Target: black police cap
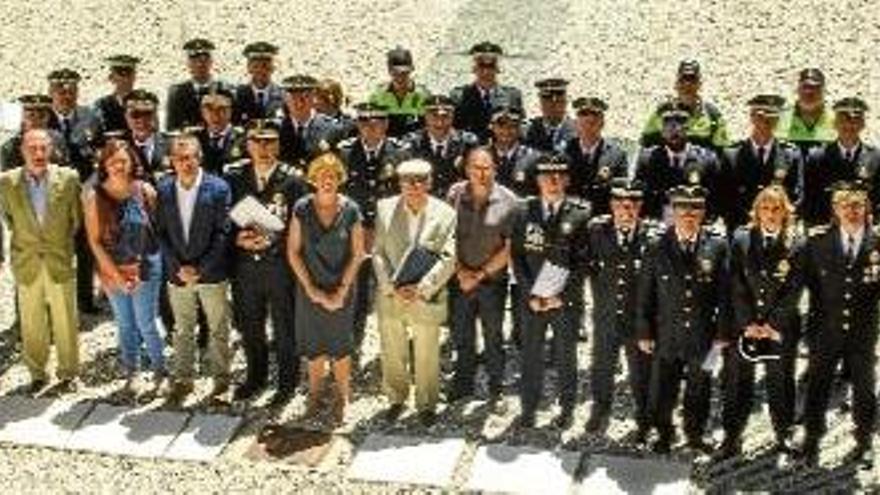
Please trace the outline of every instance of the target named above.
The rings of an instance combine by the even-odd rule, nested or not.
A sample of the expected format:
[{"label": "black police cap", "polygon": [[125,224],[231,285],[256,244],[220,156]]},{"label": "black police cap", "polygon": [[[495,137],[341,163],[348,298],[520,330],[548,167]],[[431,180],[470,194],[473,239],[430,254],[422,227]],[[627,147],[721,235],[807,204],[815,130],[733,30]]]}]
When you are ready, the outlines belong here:
[{"label": "black police cap", "polygon": [[493,106],[491,116],[491,122],[495,123],[496,122],[507,121],[518,122],[522,121],[525,115],[521,107],[506,102]]},{"label": "black police cap", "polygon": [[405,68],[412,69],[414,65],[412,55],[410,51],[400,46],[397,46],[387,52],[386,56],[387,66],[390,68]]},{"label": "black police cap", "polygon": [[825,75],[819,68],[806,68],[799,72],[799,83],[805,85],[820,86],[820,87],[825,85]]},{"label": "black police cap", "polygon": [[704,208],[707,195],[706,190],[700,186],[679,185],[668,190],[667,195],[670,201],[673,206],[687,206],[699,208]]},{"label": "black police cap", "polygon": [[371,102],[362,102],[353,106],[357,120],[364,120],[387,119],[388,115],[388,110],[386,106]]},{"label": "black police cap", "polygon": [[317,89],[319,83],[317,79],[310,75],[302,74],[297,74],[284,78],[281,82],[281,86],[287,91],[308,91]]},{"label": "black police cap", "polygon": [[248,139],[262,140],[267,139],[279,139],[279,127],[278,123],[271,119],[251,119],[246,125],[246,135]]},{"label": "black police cap", "polygon": [[836,113],[845,115],[851,117],[863,117],[865,113],[869,110],[867,103],[859,97],[851,96],[852,97],[847,97],[837,100],[833,105],[833,109]]},{"label": "black police cap", "polygon": [[483,41],[472,46],[469,51],[469,54],[475,57],[485,57],[496,58],[504,54],[500,45],[494,43],[489,41]]},{"label": "black police cap", "polygon": [[115,70],[132,70],[136,68],[141,61],[141,58],[125,54],[119,54],[110,56],[105,59],[110,69]]},{"label": "black police cap", "polygon": [[207,92],[201,97],[200,104],[203,105],[231,105],[234,100],[234,95],[231,89],[228,88],[219,84],[211,84]]},{"label": "black police cap", "polygon": [[429,96],[424,100],[423,105],[426,112],[452,112],[455,107],[455,102],[448,96],[441,94],[434,94]]},{"label": "black police cap", "polygon": [[157,95],[145,89],[137,88],[124,97],[123,102],[128,109],[144,111],[155,111],[159,102]]},{"label": "black police cap", "polygon": [[18,101],[24,109],[50,109],[52,100],[48,95],[42,94],[25,94],[18,97]]},{"label": "black police cap", "polygon": [[212,42],[204,38],[195,38],[184,43],[183,48],[189,57],[194,57],[211,53],[216,47]]},{"label": "black police cap", "polygon": [[663,102],[657,107],[657,112],[663,121],[670,120],[686,121],[691,116],[691,109],[685,104],[677,99],[673,98]]},{"label": "black police cap", "polygon": [[742,336],[738,340],[738,351],[741,357],[748,361],[753,362],[776,360],[781,358],[782,351],[781,344],[771,339],[765,338],[758,339]]},{"label": "black police cap", "polygon": [[277,46],[271,43],[263,41],[259,41],[247,44],[243,50],[243,54],[248,60],[257,59],[270,59],[277,55],[279,50]]},{"label": "black police cap", "polygon": [[538,90],[539,96],[544,97],[562,96],[566,93],[569,82],[568,80],[561,78],[546,78],[535,82],[535,86]]},{"label": "black police cap", "polygon": [[751,98],[747,103],[752,111],[769,117],[778,116],[781,112],[785,105],[785,98],[777,94],[760,94]]},{"label": "black police cap", "polygon": [[643,199],[644,191],[642,183],[637,180],[633,180],[623,177],[620,177],[614,178],[610,181],[610,189],[611,197],[615,199],[626,199],[639,200]]},{"label": "black police cap", "polygon": [[685,78],[701,79],[701,67],[699,62],[694,59],[685,59],[679,62],[677,73],[678,79]]},{"label": "black police cap", "polygon": [[80,74],[75,70],[68,68],[62,68],[51,71],[47,77],[49,84],[75,85],[82,79]]},{"label": "black police cap", "polygon": [[536,175],[555,173],[563,173],[567,174],[569,171],[569,162],[566,156],[561,153],[553,153],[549,154],[545,154],[538,158],[534,168]]},{"label": "black police cap", "polygon": [[607,111],[608,107],[607,103],[599,97],[579,97],[572,102],[572,106],[578,115],[586,114],[603,115]]}]

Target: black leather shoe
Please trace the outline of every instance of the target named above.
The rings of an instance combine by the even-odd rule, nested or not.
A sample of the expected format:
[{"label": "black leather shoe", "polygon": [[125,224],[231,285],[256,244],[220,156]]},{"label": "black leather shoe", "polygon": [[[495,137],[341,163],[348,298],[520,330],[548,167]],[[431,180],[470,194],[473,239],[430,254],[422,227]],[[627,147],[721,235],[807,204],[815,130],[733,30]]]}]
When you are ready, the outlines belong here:
[{"label": "black leather shoe", "polygon": [[402,414],[404,410],[404,405],[399,403],[391,405],[383,414],[383,421],[388,424],[395,422]]},{"label": "black leather shoe", "polygon": [[571,426],[573,422],[573,413],[572,409],[568,408],[563,408],[561,412],[554,418],[553,422],[553,426],[558,429],[565,430]]},{"label": "black leather shoe", "polygon": [[446,397],[446,401],[449,403],[455,403],[463,400],[468,398],[472,396],[472,389],[467,387],[461,386],[454,386],[449,392]]},{"label": "black leather shoe", "polygon": [[432,410],[421,411],[418,415],[418,418],[423,427],[430,428],[436,424],[437,418],[436,413]]},{"label": "black leather shoe", "polygon": [[704,440],[701,436],[693,436],[688,438],[687,445],[689,449],[705,454],[711,454],[713,450],[712,445]]},{"label": "black leather shoe", "polygon": [[269,402],[270,407],[281,407],[285,406],[289,403],[293,396],[292,392],[286,389],[278,389],[273,395]]},{"label": "black leather shoe", "polygon": [[518,428],[529,429],[534,428],[536,421],[534,412],[523,412],[520,416],[518,420]]},{"label": "black leather shoe", "polygon": [[31,382],[28,386],[26,390],[27,394],[33,396],[38,394],[45,388],[47,384],[46,380],[42,379],[36,379]]},{"label": "black leather shoe", "polygon": [[798,461],[808,467],[817,467],[819,463],[819,457],[818,442],[807,439],[801,447],[797,451],[795,456]]},{"label": "black leather shoe", "polygon": [[742,452],[742,445],[741,440],[727,437],[722,443],[718,451],[714,453],[712,460],[715,462],[721,462],[740,456]]},{"label": "black leather shoe", "polygon": [[608,428],[610,422],[610,418],[608,414],[603,412],[594,412],[588,420],[585,426],[585,431],[588,433],[604,435]]},{"label": "black leather shoe", "polygon": [[655,442],[652,446],[652,451],[657,454],[664,455],[671,453],[671,446],[672,440],[670,436],[666,435],[662,435]]},{"label": "black leather shoe", "polygon": [[233,395],[233,399],[236,401],[245,401],[254,398],[259,392],[263,390],[264,385],[258,383],[245,381],[241,386],[237,387]]},{"label": "black leather shoe", "polygon": [[846,463],[853,463],[858,464],[861,469],[872,469],[874,464],[874,455],[870,441],[866,442],[860,442],[846,455],[845,459]]}]

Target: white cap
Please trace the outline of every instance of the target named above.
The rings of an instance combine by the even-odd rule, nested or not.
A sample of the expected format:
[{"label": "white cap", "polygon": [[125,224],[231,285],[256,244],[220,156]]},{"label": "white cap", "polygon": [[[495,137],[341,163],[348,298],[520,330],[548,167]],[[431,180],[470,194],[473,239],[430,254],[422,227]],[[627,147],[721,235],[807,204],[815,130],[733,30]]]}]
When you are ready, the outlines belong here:
[{"label": "white cap", "polygon": [[396,172],[398,176],[430,176],[432,169],[430,162],[422,159],[412,159],[401,162],[397,167]]}]

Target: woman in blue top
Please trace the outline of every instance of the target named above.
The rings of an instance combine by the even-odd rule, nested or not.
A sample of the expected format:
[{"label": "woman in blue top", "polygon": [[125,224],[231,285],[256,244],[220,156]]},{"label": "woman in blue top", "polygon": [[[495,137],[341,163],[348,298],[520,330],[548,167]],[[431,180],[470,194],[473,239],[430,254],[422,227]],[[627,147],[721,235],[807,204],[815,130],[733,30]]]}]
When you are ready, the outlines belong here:
[{"label": "woman in blue top", "polygon": [[97,174],[97,183],[84,195],[85,223],[89,242],[96,259],[100,279],[110,302],[118,328],[117,333],[121,365],[126,378],[125,390],[130,388],[133,377],[140,367],[140,358],[144,347],[149,361],[149,368],[153,373],[154,392],[158,390],[166,374],[162,340],[156,324],[158,296],[162,280],[161,258],[158,243],[155,237],[152,218],[156,196],[155,190],[148,184],[135,177],[137,156],[125,141],[109,140],[101,153]]},{"label": "woman in blue top", "polygon": [[307,176],[315,191],[297,202],[291,219],[288,244],[288,259],[298,281],[296,298],[295,325],[298,351],[309,359],[309,383],[308,416],[316,415],[328,360],[332,360],[332,367],[336,388],[333,420],[342,423],[348,403],[354,319],[354,285],[360,264],[364,257],[364,244],[360,210],[354,201],[338,192],[339,187],[345,180],[345,169],[339,157],[328,152],[311,161]]}]

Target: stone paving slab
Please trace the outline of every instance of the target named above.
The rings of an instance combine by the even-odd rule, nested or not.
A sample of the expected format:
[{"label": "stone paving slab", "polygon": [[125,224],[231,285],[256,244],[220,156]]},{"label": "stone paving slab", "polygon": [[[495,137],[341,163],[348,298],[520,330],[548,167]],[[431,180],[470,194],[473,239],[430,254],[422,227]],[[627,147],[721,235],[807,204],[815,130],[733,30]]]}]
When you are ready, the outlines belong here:
[{"label": "stone paving slab", "polygon": [[186,413],[162,411],[147,411],[118,406],[98,404],[70,438],[66,447],[75,450],[83,450],[109,454],[148,458],[160,457],[166,450],[171,442],[184,427],[189,417]]},{"label": "stone paving slab", "polygon": [[465,440],[458,438],[447,438],[443,439],[422,437],[390,436],[374,434],[367,437],[357,449],[348,472],[349,478],[360,480],[448,487],[451,483],[455,468],[465,448]]},{"label": "stone paving slab", "polygon": [[219,456],[222,451],[235,434],[242,423],[242,418],[238,417],[218,414],[196,414],[189,419],[184,428],[163,453],[162,457],[170,459],[208,462]]},{"label": "stone paving slab", "polygon": [[0,441],[24,445],[58,448],[64,448],[76,428],[95,405],[91,402],[69,402],[44,398],[33,398],[21,396],[0,396]]},{"label": "stone paving slab", "polygon": [[641,459],[616,456],[592,455],[587,460],[585,472],[579,485],[577,493],[585,495],[599,493],[603,494],[656,495],[674,495],[688,493],[692,488],[689,481],[690,468],[687,464],[657,459]]},{"label": "stone paving slab", "polygon": [[521,447],[498,444],[492,444],[478,448],[465,488],[467,490],[490,492],[533,494],[566,494],[571,492],[574,476],[581,457],[580,452],[543,450],[531,447]]}]

